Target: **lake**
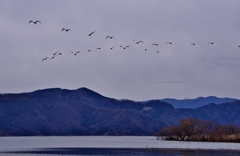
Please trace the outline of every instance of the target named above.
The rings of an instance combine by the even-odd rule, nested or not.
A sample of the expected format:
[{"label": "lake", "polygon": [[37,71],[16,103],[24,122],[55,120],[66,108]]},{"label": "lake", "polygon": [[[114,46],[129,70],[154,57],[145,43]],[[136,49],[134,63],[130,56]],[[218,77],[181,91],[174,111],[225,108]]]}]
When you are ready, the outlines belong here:
[{"label": "lake", "polygon": [[240,151],[240,143],[219,143],[197,142],[168,141],[161,140],[157,140],[155,136],[59,136],[41,137],[0,137],[0,156],[6,155],[9,156],[23,156],[21,155],[34,156],[38,155],[42,156],[46,155],[50,156],[63,155],[143,155],[141,156],[149,155],[156,156],[154,155],[175,156],[184,156],[197,155],[202,156],[206,155],[217,156],[239,155]]}]

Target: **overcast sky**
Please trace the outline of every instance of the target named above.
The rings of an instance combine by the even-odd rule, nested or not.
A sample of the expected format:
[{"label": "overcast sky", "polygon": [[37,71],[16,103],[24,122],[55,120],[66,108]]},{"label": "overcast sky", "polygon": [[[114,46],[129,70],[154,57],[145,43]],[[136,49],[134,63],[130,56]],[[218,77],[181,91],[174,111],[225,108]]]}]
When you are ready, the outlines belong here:
[{"label": "overcast sky", "polygon": [[[199,96],[211,96],[240,98],[240,43],[240,0],[234,0],[117,0],[50,0],[0,0],[0,93],[14,93],[29,92],[40,89],[51,88],[76,89],[86,87],[108,97],[120,99],[145,100],[167,98],[175,98],[179,99],[190,98],[195,98]],[[40,20],[41,24],[28,23],[31,20]],[[50,59],[57,50],[61,55],[57,55],[54,59]],[[61,31],[62,28],[70,28],[69,32]],[[105,39],[107,35],[115,37],[112,39]],[[126,50],[119,46],[129,46]],[[81,51],[75,56],[72,52]],[[136,44],[140,39],[143,43]],[[86,34],[95,31],[93,35]],[[158,46],[151,45],[158,42]],[[42,60],[45,56],[49,59]],[[111,51],[111,46],[115,46]]]}]

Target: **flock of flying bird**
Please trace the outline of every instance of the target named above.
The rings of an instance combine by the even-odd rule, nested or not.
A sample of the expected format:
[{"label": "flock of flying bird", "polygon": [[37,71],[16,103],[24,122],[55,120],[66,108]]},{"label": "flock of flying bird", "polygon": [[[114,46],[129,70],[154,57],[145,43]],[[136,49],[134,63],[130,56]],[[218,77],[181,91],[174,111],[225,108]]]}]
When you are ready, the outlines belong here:
[{"label": "flock of flying bird", "polygon": [[[42,61],[42,62],[46,60],[51,60],[55,58],[57,56],[63,55],[62,54],[62,53],[58,51],[55,52],[51,55],[53,56],[43,58]],[[30,20],[29,23],[38,24],[38,23],[41,24],[41,21],[37,20],[36,21]],[[144,41],[140,40],[138,41],[133,39],[132,41],[133,41],[137,44],[144,43]],[[62,28],[61,31],[69,32],[72,31],[68,28]],[[131,46],[128,45],[124,46],[119,46],[121,48],[124,50],[130,47]],[[93,31],[89,33],[86,32],[88,36],[91,36],[97,32],[95,31]],[[77,52],[71,52],[71,54],[73,54],[75,56],[81,52],[79,51],[75,51]],[[114,37],[112,36],[106,36],[105,40],[106,39],[114,39]],[[116,46],[109,46],[109,49],[112,50],[118,46]],[[159,46],[159,44],[157,43],[152,43],[151,47],[152,46]],[[198,47],[200,46],[195,43],[189,43],[194,46],[198,46]],[[212,45],[216,45],[215,44],[214,42],[208,42],[208,44]],[[84,49],[87,50],[88,52],[92,52],[91,51],[95,49],[91,49]],[[174,43],[172,42],[167,42],[165,43],[171,45]],[[94,50],[99,50],[103,49],[100,47],[98,47]],[[145,48],[141,50],[147,51],[151,49]],[[161,52],[159,51],[159,50],[155,52],[157,53]],[[240,45],[235,46],[240,48]]]}]

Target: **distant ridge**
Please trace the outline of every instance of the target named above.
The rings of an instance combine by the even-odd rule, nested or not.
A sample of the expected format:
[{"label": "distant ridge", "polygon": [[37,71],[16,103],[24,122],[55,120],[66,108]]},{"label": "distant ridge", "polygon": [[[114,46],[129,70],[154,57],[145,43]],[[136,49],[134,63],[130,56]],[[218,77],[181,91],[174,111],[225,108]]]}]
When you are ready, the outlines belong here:
[{"label": "distant ridge", "polygon": [[[43,135],[47,136],[52,135],[153,135],[161,129],[172,124],[178,124],[179,119],[186,118],[195,118],[203,120],[211,120],[214,122],[224,124],[232,124],[240,126],[240,101],[229,102],[221,104],[210,104],[195,108],[175,108],[169,103],[159,100],[153,100],[142,102],[138,102],[130,100],[118,100],[104,96],[87,88],[81,88],[73,90],[54,88],[38,90],[29,93],[9,94],[0,94],[0,136],[30,136]],[[197,102],[208,101],[219,99],[215,97],[208,97],[206,98],[197,98]],[[225,100],[221,99],[219,101],[221,102]],[[180,102],[187,102],[185,101],[177,101]]]},{"label": "distant ridge", "polygon": [[173,105],[175,109],[176,108],[196,108],[201,107],[205,105],[213,103],[216,104],[220,104],[224,103],[237,101],[239,99],[231,98],[227,98],[229,97],[224,98],[220,98],[213,96],[209,96],[207,97],[199,97],[195,99],[186,99],[180,100],[169,98],[161,99],[161,101],[163,101]]}]

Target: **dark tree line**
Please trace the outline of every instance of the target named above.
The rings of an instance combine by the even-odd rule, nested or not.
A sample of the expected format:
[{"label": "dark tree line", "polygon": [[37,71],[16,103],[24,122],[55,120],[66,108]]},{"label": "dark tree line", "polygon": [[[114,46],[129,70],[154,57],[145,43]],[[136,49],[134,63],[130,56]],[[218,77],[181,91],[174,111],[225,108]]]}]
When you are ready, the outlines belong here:
[{"label": "dark tree line", "polygon": [[164,128],[158,132],[156,134],[158,139],[174,140],[189,141],[201,141],[222,142],[240,142],[240,127],[234,125],[228,124],[224,125],[218,124],[208,120],[199,120],[192,118],[188,118],[190,119],[182,119],[179,121],[179,125],[174,125]]}]

